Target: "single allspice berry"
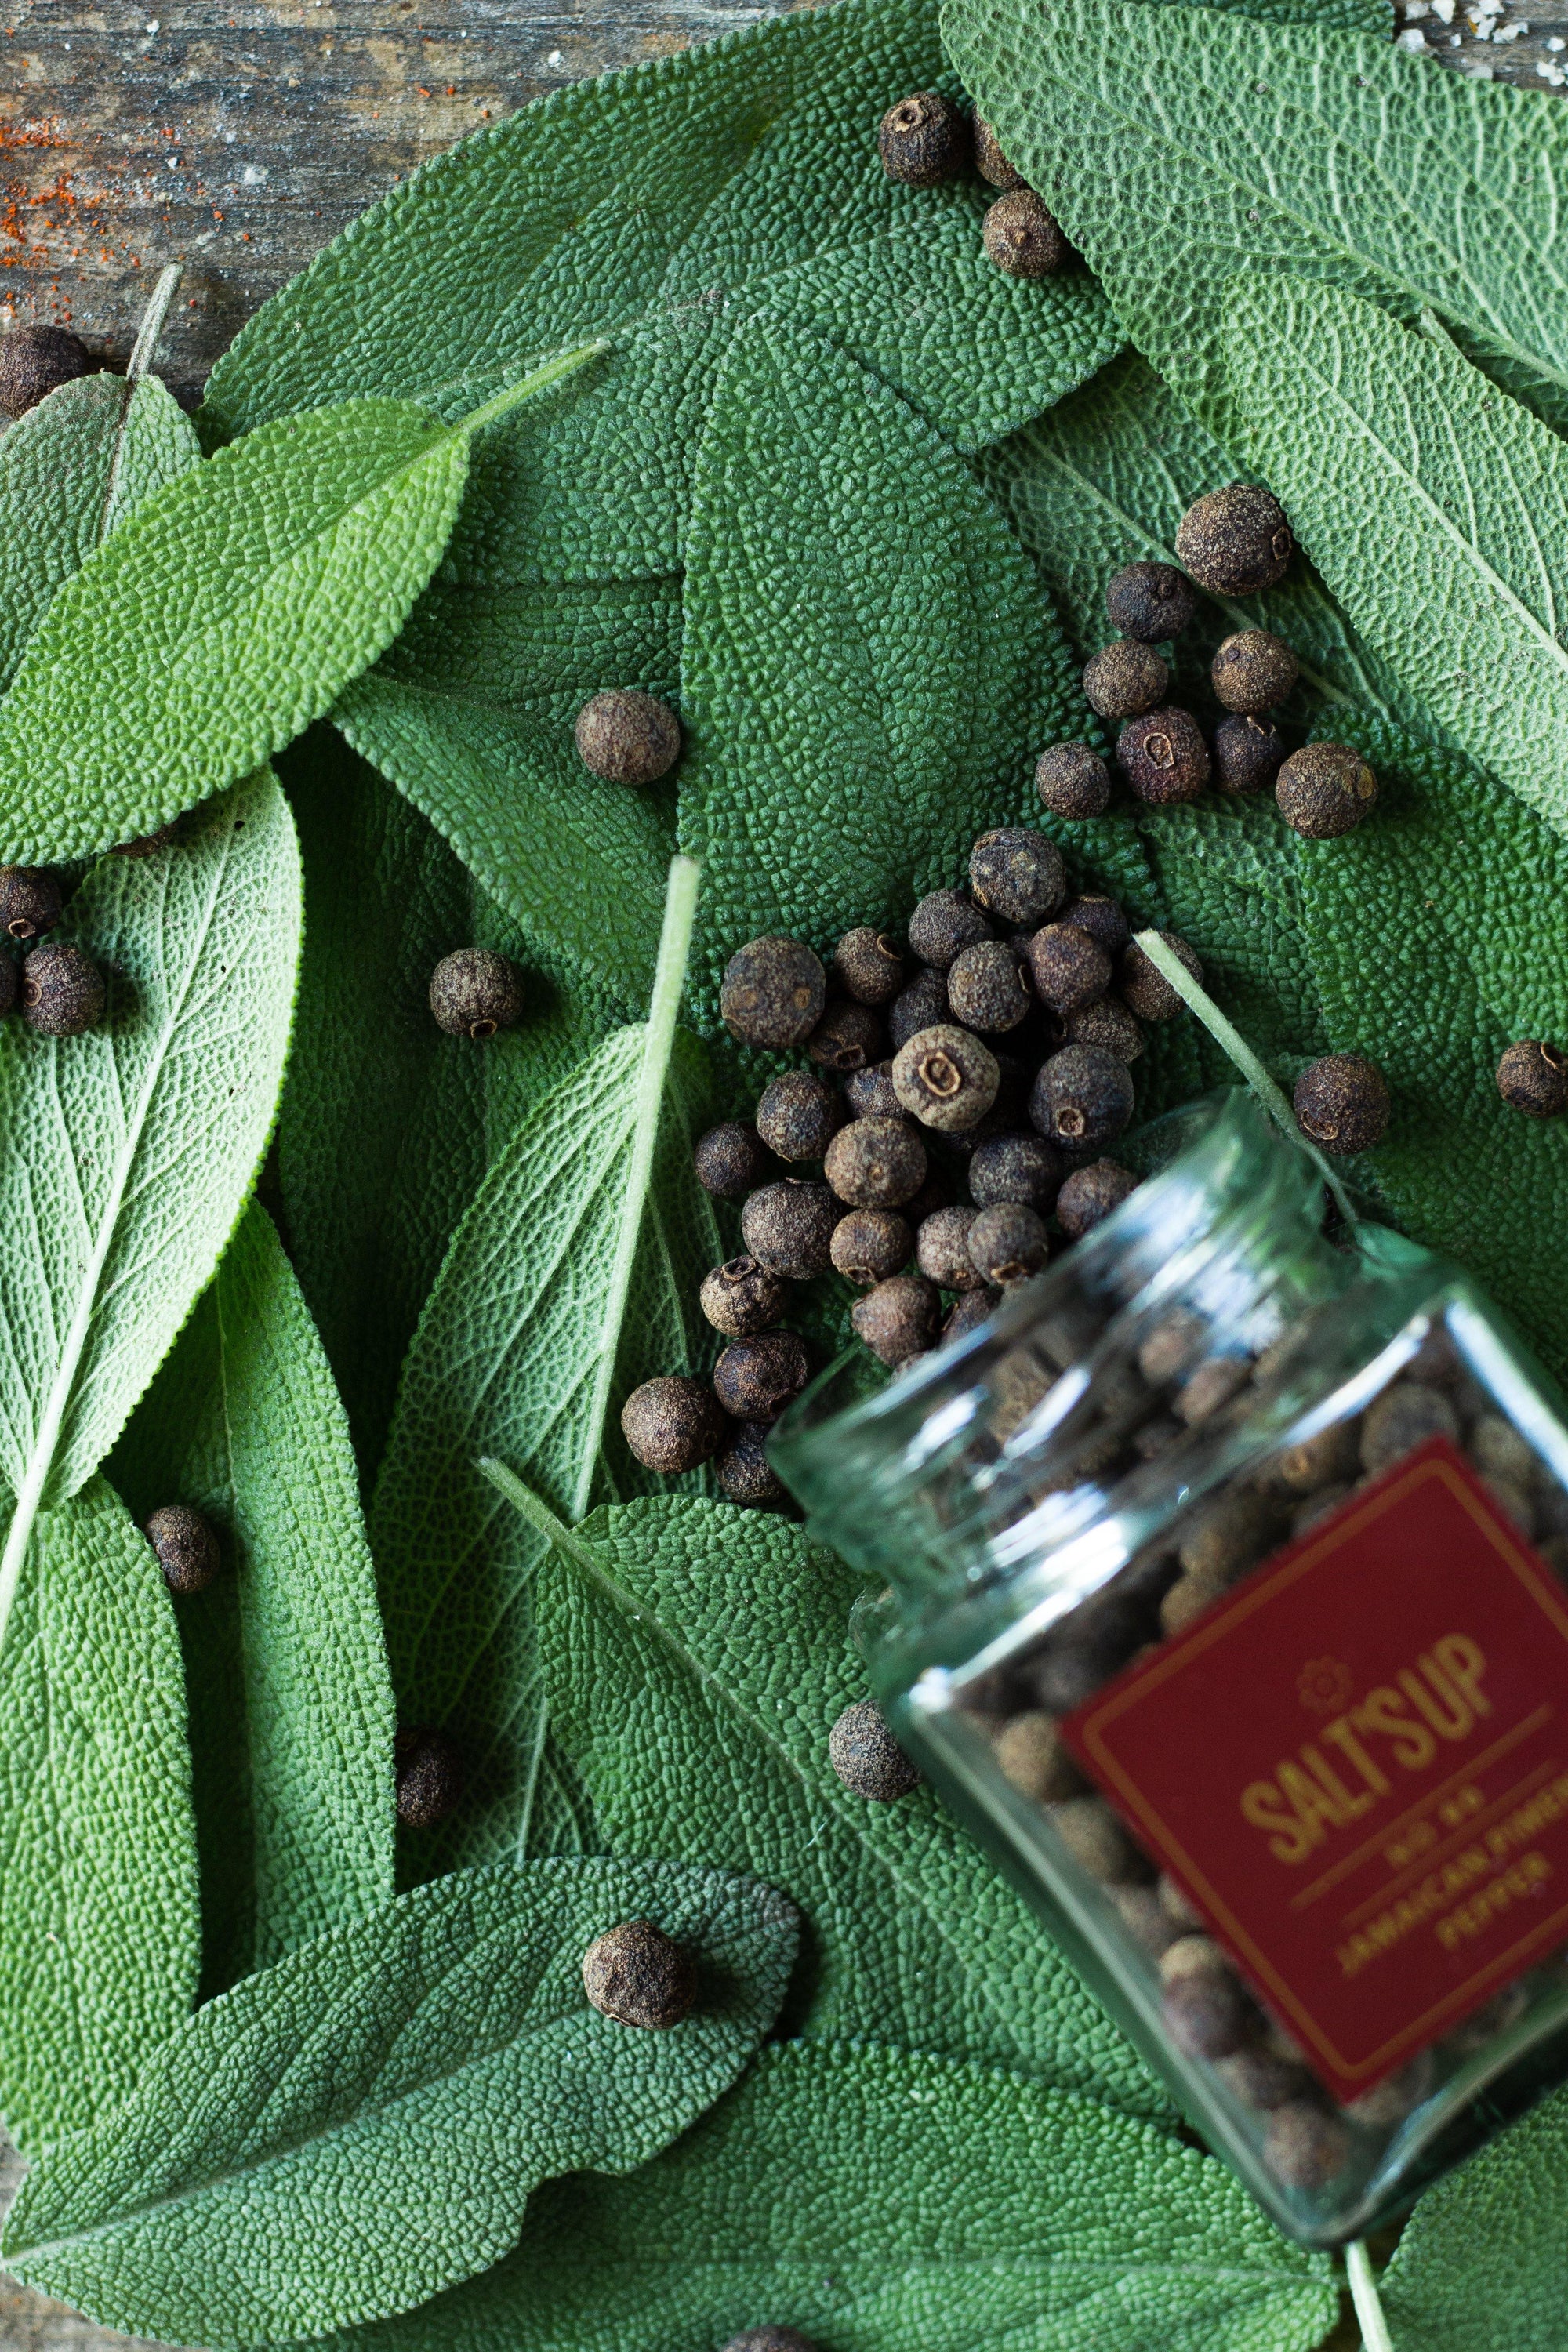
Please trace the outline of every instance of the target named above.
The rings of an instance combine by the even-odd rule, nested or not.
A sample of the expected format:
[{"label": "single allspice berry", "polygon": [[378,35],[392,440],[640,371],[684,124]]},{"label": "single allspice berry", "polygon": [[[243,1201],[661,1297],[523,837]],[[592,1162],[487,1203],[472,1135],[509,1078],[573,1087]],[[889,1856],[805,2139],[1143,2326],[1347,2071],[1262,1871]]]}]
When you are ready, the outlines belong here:
[{"label": "single allspice berry", "polygon": [[940,1208],[921,1221],[916,1235],[916,1255],[920,1273],[941,1290],[960,1292],[979,1286],[984,1279],[972,1261],[969,1245],[971,1232],[981,1212],[963,1204]]},{"label": "single allspice berry", "polygon": [[1265,488],[1237,483],[1202,497],[1188,509],[1178,529],[1175,552],[1190,576],[1201,588],[1219,596],[1246,596],[1277,583],[1286,572],[1294,550],[1294,539],[1279,504]]},{"label": "single allspice berry", "polygon": [[895,940],[870,925],[852,929],[838,940],[831,960],[831,976],[845,994],[865,1005],[882,1006],[891,1003],[902,989],[905,979],[904,958]]},{"label": "single allspice berry", "polygon": [[943,1132],[959,1133],[975,1127],[995,1102],[1001,1075],[996,1057],[978,1038],[951,1022],[919,1032],[902,1046],[893,1059],[893,1083],[902,1108],[923,1124]]},{"label": "single allspice berry", "polygon": [[906,1118],[893,1087],[890,1058],[869,1065],[859,1070],[847,1075],[844,1084],[844,1095],[852,1118]]},{"label": "single allspice berry", "polygon": [[1307,1066],[1296,1082],[1292,1100],[1298,1124],[1309,1138],[1332,1155],[1354,1154],[1373,1148],[1385,1132],[1391,1112],[1391,1098],[1385,1077],[1374,1063],[1359,1054],[1324,1055]]},{"label": "single allspice berry", "polygon": [[1149,712],[1161,705],[1171,683],[1168,667],[1152,646],[1136,638],[1115,640],[1089,660],[1081,676],[1086,698],[1099,716],[1113,723]]},{"label": "single allspice berry", "polygon": [[432,1829],[452,1813],[461,1799],[466,1780],[460,1751],[447,1734],[433,1726],[399,1727],[395,1738],[395,1778],[396,1819],[403,1827],[417,1830]]},{"label": "single allspice berry", "polygon": [[1006,1286],[1027,1278],[1046,1265],[1049,1245],[1046,1223],[1035,1209],[1022,1203],[1002,1202],[979,1210],[969,1233],[969,1250],[973,1264],[985,1286]]},{"label": "single allspice berry", "polygon": [[737,1421],[767,1423],[776,1419],[804,1389],[811,1374],[805,1344],[795,1332],[775,1329],[733,1340],[721,1354],[713,1373],[714,1391],[725,1412]]},{"label": "single allspice berry", "polygon": [[582,1965],[583,1986],[593,2009],[616,2022],[651,2031],[672,2030],[690,2013],[696,1999],[696,1973],[690,1954],[649,1920],[638,1918],[620,1924],[596,1937],[585,1952]]},{"label": "single allspice berry", "polygon": [[429,1005],[438,1026],[448,1034],[485,1043],[502,1029],[515,1025],[524,1008],[522,975],[508,958],[491,950],[470,948],[454,951],[437,963],[429,986]]},{"label": "single allspice berry", "polygon": [[1027,952],[1035,990],[1040,1000],[1057,1013],[1064,1014],[1092,1003],[1105,995],[1112,977],[1112,961],[1103,947],[1087,931],[1063,921],[1042,928],[1031,937]]},{"label": "single allspice berry", "polygon": [[998,1294],[983,1286],[957,1295],[942,1328],[941,1343],[944,1346],[952,1344],[982,1327],[994,1311],[998,1302]]},{"label": "single allspice berry", "polygon": [[1030,1102],[1030,1119],[1042,1134],[1068,1150],[1089,1150],[1115,1139],[1131,1119],[1135,1095],[1127,1065],[1101,1048],[1072,1045],[1045,1062],[1037,1078]]},{"label": "single allspice berry", "polygon": [[654,1378],[640,1384],[626,1399],[621,1412],[621,1430],[633,1454],[643,1466],[661,1475],[679,1475],[710,1458],[729,1434],[727,1420],[715,1394],[706,1382],[684,1375]]},{"label": "single allspice berry", "polygon": [[1508,1106],[1536,1118],[1554,1118],[1568,1111],[1568,1055],[1553,1045],[1541,1041],[1526,1040],[1509,1045],[1498,1064],[1496,1080],[1500,1096]]},{"label": "single allspice berry", "polygon": [[82,342],[72,333],[57,326],[39,324],[16,328],[0,341],[0,414],[10,419],[18,418],[58,388],[93,372],[93,364]]},{"label": "single allspice berry", "polygon": [[822,1017],[805,1041],[809,1057],[821,1066],[847,1075],[874,1063],[882,1056],[887,1039],[881,1016],[875,1008],[847,997],[828,1001]]},{"label": "single allspice berry", "polygon": [[25,943],[55,928],[63,913],[63,898],[58,877],[49,869],[0,865],[0,927],[15,942]]},{"label": "single allspice berry", "polygon": [[1145,1037],[1137,1019],[1119,998],[1109,995],[1063,1015],[1064,1043],[1096,1045],[1112,1053],[1130,1065],[1144,1050]]},{"label": "single allspice berry", "polygon": [[982,226],[983,245],[988,259],[1006,273],[1025,279],[1040,279],[1060,272],[1071,251],[1059,224],[1033,189],[1021,184],[998,197],[987,209]]},{"label": "single allspice berry", "polygon": [[1229,635],[1220,644],[1211,665],[1211,678],[1216,698],[1228,710],[1244,715],[1260,713],[1287,700],[1298,679],[1300,666],[1291,647],[1268,630],[1254,628]]},{"label": "single allspice berry", "polygon": [[1298,834],[1308,839],[1336,839],[1359,826],[1376,801],[1378,786],[1373,771],[1358,750],[1341,744],[1319,742],[1306,745],[1285,760],[1278,772],[1275,787],[1276,801],[1285,820]]},{"label": "single allspice berry", "polygon": [[965,890],[943,887],[929,893],[918,903],[910,919],[908,936],[910,950],[924,966],[944,974],[963,949],[994,935],[991,924]]},{"label": "single allspice berry", "polygon": [[786,1073],[768,1083],[756,1107],[755,1120],[758,1137],[776,1157],[787,1162],[821,1160],[833,1136],[844,1123],[847,1109],[841,1092],[814,1072],[795,1071]]},{"label": "single allspice berry", "polygon": [[992,940],[978,942],[957,956],[947,975],[950,1009],[956,1022],[968,1028],[990,1034],[1004,1034],[1019,1026],[1029,1013],[1034,1001],[1028,975],[1022,959],[1009,941]]},{"label": "single allspice berry", "polygon": [[714,1458],[714,1476],[721,1493],[731,1501],[744,1507],[773,1508],[787,1500],[787,1491],[773,1468],[765,1451],[771,1425],[763,1423],[741,1423],[727,1444]]},{"label": "single allspice berry", "polygon": [[680,750],[680,730],[675,713],[660,698],[639,689],[612,689],[596,694],[579,712],[573,730],[579,756],[590,772],[607,781],[640,787],[657,781],[673,767]]},{"label": "single allspice berry", "polygon": [[980,1210],[1002,1203],[1021,1203],[1043,1213],[1050,1209],[1062,1185],[1066,1166],[1060,1152],[1043,1137],[1008,1131],[989,1137],[977,1145],[967,1166],[971,1199]]},{"label": "single allspice berry", "polygon": [[808,1280],[829,1270],[831,1235],[843,1209],[827,1184],[796,1178],[763,1186],[748,1197],[742,1211],[742,1234],[746,1251],[765,1268],[790,1280]]},{"label": "single allspice berry", "polygon": [[1103,814],[1110,800],[1110,775],[1103,760],[1087,745],[1074,742],[1049,747],[1039,757],[1036,770],[1036,788],[1042,804],[1057,816],[1070,820],[1086,820]]},{"label": "single allspice berry", "polygon": [[896,1741],[878,1705],[870,1699],[846,1707],[834,1723],[828,1737],[829,1762],[842,1784],[855,1793],[875,1802],[894,1801],[910,1793],[921,1781],[921,1773]]},{"label": "single allspice berry", "polygon": [[1271,790],[1286,755],[1286,742],[1277,728],[1266,717],[1235,714],[1220,721],[1212,739],[1213,781],[1219,791],[1235,796]]},{"label": "single allspice berry", "polygon": [[1200,727],[1189,712],[1175,707],[1163,707],[1131,719],[1120,733],[1116,748],[1116,763],[1132,793],[1146,804],[1160,806],[1191,802],[1199,796],[1210,780],[1210,757]]},{"label": "single allspice berry", "polygon": [[932,1347],[941,1323],[940,1297],[935,1285],[919,1275],[900,1274],[879,1283],[851,1308],[851,1325],[857,1336],[882,1363],[893,1370]]},{"label": "single allspice berry", "polygon": [[1023,175],[1017,172],[1005,156],[992,126],[976,114],[973,122],[974,162],[979,174],[993,185],[1004,192],[1026,185]]},{"label": "single allspice berry", "polygon": [[1110,1160],[1100,1160],[1072,1172],[1061,1185],[1055,1202],[1058,1220],[1069,1239],[1077,1240],[1104,1219],[1136,1189],[1137,1180],[1127,1169]]},{"label": "single allspice berry", "polygon": [[917,973],[888,1010],[889,1038],[896,1054],[916,1033],[946,1021],[950,1010],[945,971],[924,970]]},{"label": "single allspice berry", "polygon": [[770,1156],[753,1125],[730,1120],[704,1132],[693,1149],[693,1165],[699,1182],[711,1197],[740,1200],[762,1182],[770,1169]]},{"label": "single allspice berry", "polygon": [[720,1265],[705,1275],[698,1295],[701,1311],[713,1328],[731,1338],[749,1337],[771,1328],[781,1321],[789,1303],[790,1286],[784,1278],[767,1270],[748,1255],[739,1255]]},{"label": "single allspice berry", "polygon": [[892,105],[882,117],[878,134],[879,152],[887,177],[905,184],[926,189],[959,177],[967,168],[973,149],[969,119],[952,101],[938,92],[916,91]]},{"label": "single allspice berry", "polygon": [[[1118,971],[1118,986],[1122,999],[1140,1021],[1156,1023],[1174,1018],[1186,1009],[1184,1001],[1135,940],[1125,950]],[[1203,983],[1203,966],[1190,944],[1174,933],[1159,933],[1162,941],[1196,982]]]},{"label": "single allspice berry", "polygon": [[1055,912],[1067,894],[1066,872],[1061,852],[1048,835],[1030,827],[994,828],[980,835],[972,847],[969,864],[970,892],[973,901],[996,921],[1009,927],[1037,927]]},{"label": "single allspice berry", "polygon": [[1196,599],[1190,581],[1175,567],[1152,561],[1139,561],[1124,566],[1112,575],[1106,591],[1106,610],[1112,625],[1124,636],[1155,644],[1171,641],[1190,625],[1196,613]]},{"label": "single allspice berry", "polygon": [[92,1028],[102,1019],[107,1001],[106,984],[96,966],[81,950],[66,942],[35,948],[22,964],[20,992],[23,1021],[37,1034],[56,1038],[74,1037]]},{"label": "single allspice berry", "polygon": [[823,1167],[826,1181],[837,1199],[855,1208],[898,1209],[915,1196],[927,1175],[927,1153],[919,1131],[905,1118],[864,1118],[851,1121],[832,1138]]},{"label": "single allspice berry", "polygon": [[1083,894],[1072,899],[1059,910],[1058,920],[1089,932],[1114,960],[1121,954],[1131,939],[1131,927],[1120,902],[1103,894]]},{"label": "single allspice berry", "polygon": [[843,1217],[835,1229],[830,1246],[833,1265],[837,1272],[858,1288],[868,1289],[902,1271],[914,1253],[914,1230],[907,1219],[891,1209],[856,1208]]},{"label": "single allspice berry", "polygon": [[817,956],[800,941],[770,935],[746,943],[730,959],[722,980],[720,1011],[726,1026],[742,1044],[781,1052],[805,1044],[822,1017],[826,995],[826,973]]},{"label": "single allspice berry", "polygon": [[216,1534],[204,1516],[184,1505],[166,1505],[153,1511],[142,1528],[157,1557],[170,1591],[179,1595],[197,1594],[212,1583],[221,1566],[221,1553]]}]

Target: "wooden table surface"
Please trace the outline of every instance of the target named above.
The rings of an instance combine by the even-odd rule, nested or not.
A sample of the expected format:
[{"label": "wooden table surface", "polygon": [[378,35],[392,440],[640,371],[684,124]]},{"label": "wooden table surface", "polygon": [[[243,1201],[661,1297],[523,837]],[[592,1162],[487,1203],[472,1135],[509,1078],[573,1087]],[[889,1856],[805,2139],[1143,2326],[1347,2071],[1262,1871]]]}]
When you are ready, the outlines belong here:
[{"label": "wooden table surface", "polygon": [[[377,195],[462,135],[561,84],[648,58],[781,11],[792,0],[730,6],[689,0],[0,0],[0,325],[47,320],[71,326],[96,356],[123,363],[158,268],[177,259],[185,271],[160,352],[160,373],[193,405],[212,362],[255,309]],[[1568,0],[1488,15],[1468,0],[1404,0],[1400,16],[1436,54],[1459,69],[1544,89],[1568,85]],[[108,2352],[127,2343],[0,2279],[0,2352]],[[0,2208],[20,2175],[0,2139]],[[1477,22],[1529,28],[1504,44],[1478,37]]]}]

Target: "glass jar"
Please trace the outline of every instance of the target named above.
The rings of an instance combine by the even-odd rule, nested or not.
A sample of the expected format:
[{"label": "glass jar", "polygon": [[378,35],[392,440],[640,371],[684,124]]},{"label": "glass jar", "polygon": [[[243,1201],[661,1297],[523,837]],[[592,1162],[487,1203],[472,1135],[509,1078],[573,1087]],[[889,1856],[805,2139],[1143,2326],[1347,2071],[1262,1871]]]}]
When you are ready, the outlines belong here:
[{"label": "glass jar", "polygon": [[1552,1385],[1488,1300],[1460,1274],[1377,1227],[1327,1240],[1319,1167],[1239,1092],[1168,1121],[1166,1163],[1072,1251],[1005,1299],[988,1324],[865,1396],[863,1362],[845,1359],[781,1422],[770,1451],[817,1536],[886,1585],[857,1612],[873,1683],[900,1739],[1016,1881],[1205,2136],[1287,2233],[1318,2246],[1362,2236],[1568,2071],[1568,1433]]}]

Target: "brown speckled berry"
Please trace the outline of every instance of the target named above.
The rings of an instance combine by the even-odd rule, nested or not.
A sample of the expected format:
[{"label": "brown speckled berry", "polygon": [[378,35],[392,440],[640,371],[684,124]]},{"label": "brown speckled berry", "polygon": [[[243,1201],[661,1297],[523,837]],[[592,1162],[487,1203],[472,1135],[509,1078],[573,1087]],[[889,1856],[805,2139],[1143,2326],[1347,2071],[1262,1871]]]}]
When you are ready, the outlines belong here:
[{"label": "brown speckled berry", "polygon": [[620,2023],[652,2031],[668,2030],[679,2024],[691,2011],[696,1999],[696,1974],[690,1955],[650,1921],[638,1919],[621,1924],[595,1938],[583,1958],[582,1974],[586,1997],[596,2011]]}]

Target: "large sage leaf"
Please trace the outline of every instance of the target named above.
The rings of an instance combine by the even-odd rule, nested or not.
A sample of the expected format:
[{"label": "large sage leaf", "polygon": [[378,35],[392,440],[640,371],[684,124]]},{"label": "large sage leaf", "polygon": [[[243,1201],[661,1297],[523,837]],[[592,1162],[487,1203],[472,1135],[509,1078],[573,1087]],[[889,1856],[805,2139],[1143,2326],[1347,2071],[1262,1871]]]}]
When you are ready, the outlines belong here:
[{"label": "large sage leaf", "polygon": [[665,1849],[760,1872],[790,1892],[811,1924],[810,1973],[792,2003],[791,2026],[817,2037],[859,2033],[1013,2066],[1047,2083],[1096,2092],[1141,2115],[1167,2115],[1165,2097],[1007,1883],[983,1859],[928,1789],[893,1805],[874,1805],[843,1789],[827,1760],[827,1733],[843,1706],[866,1696],[866,1675],[847,1623],[859,1580],[787,1521],[687,1495],[647,1497],[601,1509],[577,1529],[563,1528],[499,1465],[494,1474],[557,1557],[538,1587],[540,1641],[557,1737],[585,1780],[602,1832],[622,1852],[656,1837]]},{"label": "large sage leaf", "polygon": [[[1568,170],[1568,117],[1543,95],[1432,68],[1378,37],[1310,26],[1273,28],[1236,12],[1145,5],[1142,0],[948,0],[942,31],[954,64],[1010,154],[1047,197],[1100,278],[1130,337],[1185,402],[1229,442],[1234,416],[1220,346],[1226,281],[1237,271],[1292,274],[1363,296],[1412,324],[1428,306],[1497,377],[1552,423],[1568,423],[1568,237],[1556,194]],[[1306,422],[1311,403],[1293,400],[1281,415]]]},{"label": "large sage leaf", "polygon": [[10,2134],[29,2154],[97,2121],[132,2090],[144,2063],[190,2013],[200,1957],[196,1856],[183,1672],[172,1604],[155,1556],[105,1480],[97,1478],[36,1522],[14,1611],[0,1685],[0,2113]]},{"label": "large sage leaf", "polygon": [[204,1918],[204,1992],[207,1997],[318,1934],[366,1916],[394,1895],[393,1703],[372,1562],[363,1524],[347,1423],[317,1334],[267,1213],[253,1202],[224,1255],[216,1276],[116,1448],[110,1473],[140,1519],[171,1499],[199,1508],[219,1533],[225,1565],[216,1584],[178,1606],[190,1693]]},{"label": "large sage leaf", "polygon": [[637,1492],[646,1481],[620,1441],[617,1412],[626,1391],[649,1374],[703,1368],[713,1340],[695,1305],[700,1276],[724,1254],[711,1204],[689,1170],[692,1132],[709,1118],[706,1058],[697,1042],[674,1027],[696,890],[695,869],[677,860],[649,1019],[613,1036],[527,1116],[491,1169],[455,1237],[408,1355],[370,1521],[401,1719],[443,1724],[462,1747],[468,1783],[462,1807],[441,1830],[407,1840],[404,1868],[416,1878],[462,1863],[516,1856],[528,1838],[546,1724],[532,1645],[531,1581],[548,1543],[510,1510],[476,1466],[480,1454],[503,1454],[568,1518],[579,1517],[602,1493]]},{"label": "large sage leaf", "polygon": [[[233,2352],[398,2312],[483,2269],[510,2249],[535,2184],[566,2170],[631,2170],[676,2137],[735,2079],[776,2016],[795,1956],[798,1923],[792,1906],[767,1886],[706,1868],[593,1858],[460,1874],[403,1898],[356,1927],[320,1938],[201,2011],[151,2062],[139,2090],[107,2126],[66,2141],[34,2168],[5,2225],[4,2259],[14,2273],[115,2326]],[[595,1935],[634,1916],[650,1918],[693,1952],[700,1989],[691,2015],[657,2032],[617,2022],[589,2008],[580,1962]]]},{"label": "large sage leaf", "polygon": [[103,1021],[81,1037],[41,1039],[13,1021],[0,1028],[0,1324],[5,1352],[0,1387],[0,1479],[12,1494],[9,1530],[0,1558],[0,1634],[37,1512],[71,1495],[103,1458],[205,1284],[234,1226],[274,1117],[288,1038],[300,930],[300,874],[294,830],[277,783],[268,774],[206,813],[189,838],[142,858],[105,860],[73,898],[62,930],[92,954],[109,982]]}]

